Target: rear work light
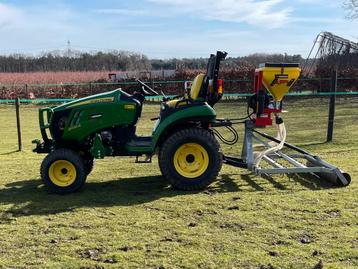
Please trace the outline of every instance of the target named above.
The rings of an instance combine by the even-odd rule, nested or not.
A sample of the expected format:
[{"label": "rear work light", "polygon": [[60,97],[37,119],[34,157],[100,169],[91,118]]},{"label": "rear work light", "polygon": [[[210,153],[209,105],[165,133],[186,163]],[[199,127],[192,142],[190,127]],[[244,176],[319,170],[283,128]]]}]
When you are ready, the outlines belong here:
[{"label": "rear work light", "polygon": [[222,79],[218,79],[218,92],[219,94],[223,94],[223,83]]}]

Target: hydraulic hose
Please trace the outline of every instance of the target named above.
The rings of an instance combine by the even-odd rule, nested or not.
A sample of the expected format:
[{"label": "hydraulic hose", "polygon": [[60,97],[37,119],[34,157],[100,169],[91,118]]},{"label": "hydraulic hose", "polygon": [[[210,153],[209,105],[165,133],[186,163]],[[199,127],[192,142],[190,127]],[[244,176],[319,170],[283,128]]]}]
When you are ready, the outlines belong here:
[{"label": "hydraulic hose", "polygon": [[263,157],[270,154],[278,151],[282,149],[284,146],[287,134],[284,122],[283,121],[280,117],[276,116],[276,120],[277,136],[278,140],[282,141],[281,142],[275,146],[272,147],[267,149],[267,150],[261,152],[255,157],[254,162],[254,166],[257,168],[259,165]]},{"label": "hydraulic hose", "polygon": [[225,126],[225,128],[226,128],[233,134],[233,138],[231,140],[229,139],[224,138],[222,134],[217,130],[216,129],[212,129],[215,136],[221,141],[225,144],[229,145],[233,145],[237,143],[238,139],[238,135],[236,130],[233,127],[229,126]]}]

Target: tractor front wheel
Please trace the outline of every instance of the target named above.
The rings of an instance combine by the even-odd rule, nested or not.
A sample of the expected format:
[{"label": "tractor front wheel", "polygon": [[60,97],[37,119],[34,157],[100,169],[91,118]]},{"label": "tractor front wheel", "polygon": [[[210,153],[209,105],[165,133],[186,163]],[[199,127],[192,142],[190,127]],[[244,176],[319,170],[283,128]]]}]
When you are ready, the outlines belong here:
[{"label": "tractor front wheel", "polygon": [[211,132],[207,130],[198,128],[191,128],[176,132],[164,141],[159,153],[159,163],[160,169],[163,175],[175,188],[183,190],[200,190],[206,187],[215,180],[221,168],[223,159],[219,144]]},{"label": "tractor front wheel", "polygon": [[42,163],[41,168],[41,177],[44,183],[48,188],[51,192],[59,194],[66,194],[74,192],[81,188],[85,182],[87,175],[86,167],[85,163],[83,159],[80,155],[73,151],[68,149],[57,149],[46,156]]}]

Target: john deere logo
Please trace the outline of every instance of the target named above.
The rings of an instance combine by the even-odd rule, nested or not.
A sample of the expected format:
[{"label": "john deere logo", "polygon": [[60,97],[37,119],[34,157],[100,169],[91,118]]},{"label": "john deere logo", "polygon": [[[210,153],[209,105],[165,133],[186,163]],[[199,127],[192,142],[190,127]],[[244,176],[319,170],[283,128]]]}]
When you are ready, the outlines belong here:
[{"label": "john deere logo", "polygon": [[77,125],[72,126],[68,128],[68,131],[70,131],[81,127],[81,124],[77,124]]}]

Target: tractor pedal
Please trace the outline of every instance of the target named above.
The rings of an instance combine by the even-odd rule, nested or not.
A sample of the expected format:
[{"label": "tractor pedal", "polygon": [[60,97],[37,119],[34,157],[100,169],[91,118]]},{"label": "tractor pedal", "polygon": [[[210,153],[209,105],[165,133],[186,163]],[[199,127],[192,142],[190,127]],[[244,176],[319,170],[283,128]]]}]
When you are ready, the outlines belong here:
[{"label": "tractor pedal", "polygon": [[150,155],[146,154],[144,160],[141,160],[140,157],[142,156],[136,156],[135,164],[136,163],[152,163],[152,155]]}]

